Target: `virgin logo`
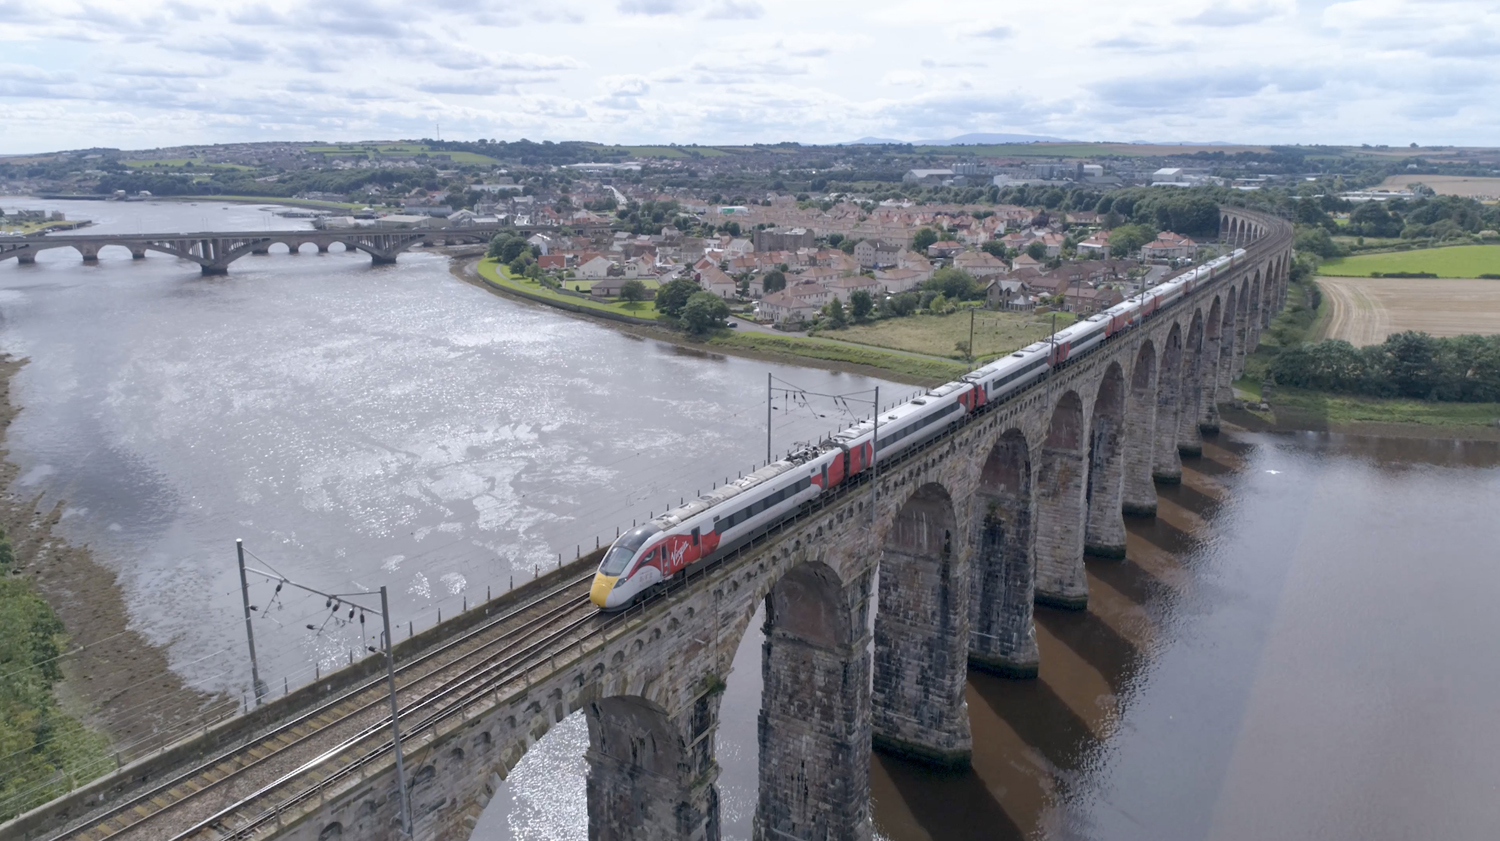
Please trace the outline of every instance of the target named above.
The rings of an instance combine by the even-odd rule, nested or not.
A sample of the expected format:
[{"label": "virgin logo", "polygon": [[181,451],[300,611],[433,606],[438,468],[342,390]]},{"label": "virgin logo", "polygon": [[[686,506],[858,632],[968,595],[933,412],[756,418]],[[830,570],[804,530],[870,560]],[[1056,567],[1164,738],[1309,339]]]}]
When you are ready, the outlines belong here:
[{"label": "virgin logo", "polygon": [[687,549],[687,543],[678,543],[670,549],[670,561],[673,567],[678,566],[685,556]]}]

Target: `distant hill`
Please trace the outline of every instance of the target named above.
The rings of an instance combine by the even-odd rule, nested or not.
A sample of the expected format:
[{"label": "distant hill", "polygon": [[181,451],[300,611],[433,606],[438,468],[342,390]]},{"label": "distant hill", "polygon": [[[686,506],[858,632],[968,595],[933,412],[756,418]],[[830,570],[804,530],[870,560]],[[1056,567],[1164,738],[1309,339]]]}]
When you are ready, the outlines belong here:
[{"label": "distant hill", "polygon": [[1043,142],[1069,142],[1062,138],[1036,135],[997,133],[970,133],[954,137],[942,139],[926,139],[915,141],[908,141],[888,138],[866,137],[837,145],[904,145],[909,143],[920,146],[977,145]]}]

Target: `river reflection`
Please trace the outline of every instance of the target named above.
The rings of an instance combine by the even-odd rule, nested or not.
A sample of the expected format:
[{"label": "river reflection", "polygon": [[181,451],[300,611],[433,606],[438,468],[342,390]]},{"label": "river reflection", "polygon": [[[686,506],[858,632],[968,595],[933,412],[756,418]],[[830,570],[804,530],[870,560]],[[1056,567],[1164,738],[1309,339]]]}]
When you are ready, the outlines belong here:
[{"label": "river reflection", "polygon": [[[119,571],[136,620],[189,679],[238,692],[246,683],[231,540],[240,536],[266,563],[320,585],[394,586],[397,614],[420,626],[581,546],[763,458],[765,370],[820,391],[855,391],[875,384],[864,378],[699,355],[495,297],[451,278],[444,258],[417,253],[379,270],[354,255],[275,255],[236,262],[228,278],[202,279],[193,267],[157,254],[137,262],[116,248],[88,268],[70,251],[45,252],[34,267],[0,264],[0,346],[31,359],[14,386],[24,410],[8,431],[10,456],[22,469],[22,491],[69,499],[66,533]],[[1019,682],[972,674],[967,695],[976,751],[972,771],[942,775],[878,755],[872,769],[876,827],[888,839],[1489,838],[1500,823],[1500,730],[1492,722],[1500,675],[1490,650],[1500,631],[1492,595],[1500,584],[1500,445],[1306,435],[1222,434],[1186,463],[1182,486],[1161,489],[1158,518],[1131,521],[1126,561],[1089,561],[1090,609],[1076,613],[1037,609],[1041,677]],[[483,815],[475,838],[580,839],[587,836],[582,757],[587,733],[576,715],[535,745]],[[755,801],[761,644],[757,618],[734,660],[717,738],[724,838],[748,839]],[[271,679],[338,664],[359,641],[357,627],[302,630],[322,604],[276,603],[264,587],[256,598],[273,610],[257,624]],[[252,208],[95,204],[65,208],[120,231],[291,225]],[[801,409],[776,420],[780,446],[840,423]]]}]

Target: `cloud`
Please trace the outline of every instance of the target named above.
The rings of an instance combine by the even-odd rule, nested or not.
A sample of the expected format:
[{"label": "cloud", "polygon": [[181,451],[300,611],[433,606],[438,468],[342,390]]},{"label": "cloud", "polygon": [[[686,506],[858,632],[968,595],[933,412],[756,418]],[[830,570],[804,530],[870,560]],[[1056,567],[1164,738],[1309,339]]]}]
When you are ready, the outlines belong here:
[{"label": "cloud", "polygon": [[657,16],[682,14],[691,10],[695,4],[688,0],[619,0],[617,7],[620,13],[628,15]]},{"label": "cloud", "polygon": [[228,68],[217,64],[206,64],[189,68],[152,65],[125,64],[112,67],[108,72],[113,75],[136,77],[173,78],[217,78],[228,74]]},{"label": "cloud", "polygon": [[882,84],[893,86],[920,86],[925,84],[927,80],[925,75],[919,72],[894,70],[887,73],[882,77]]},{"label": "cloud", "polygon": [[1214,27],[1236,27],[1251,24],[1259,23],[1280,13],[1277,8],[1268,4],[1255,4],[1247,6],[1237,6],[1215,3],[1198,14],[1188,18],[1184,22],[1191,25]]},{"label": "cloud", "polygon": [[711,6],[705,14],[707,19],[740,19],[749,20],[761,18],[764,14],[764,8],[755,0],[720,0]]},{"label": "cloud", "polygon": [[1010,26],[1004,25],[996,25],[987,27],[983,29],[969,33],[970,37],[994,40],[1003,40],[1011,38],[1014,34],[1014,30]]},{"label": "cloud", "polygon": [[233,62],[259,63],[264,61],[272,55],[272,50],[261,42],[219,35],[214,35],[187,39],[167,41],[164,48],[176,51],[205,55]]}]

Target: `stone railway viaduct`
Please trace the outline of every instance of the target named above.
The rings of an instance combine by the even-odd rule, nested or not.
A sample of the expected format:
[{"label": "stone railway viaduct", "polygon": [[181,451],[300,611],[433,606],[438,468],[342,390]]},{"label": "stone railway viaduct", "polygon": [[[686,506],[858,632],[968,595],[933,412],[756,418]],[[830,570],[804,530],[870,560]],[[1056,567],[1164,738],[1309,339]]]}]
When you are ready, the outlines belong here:
[{"label": "stone railway viaduct", "polygon": [[333,245],[342,245],[345,251],[361,251],[370,255],[375,265],[395,263],[398,255],[416,245],[484,243],[500,232],[531,233],[531,228],[490,226],[390,230],[370,228],[320,230],[112,235],[79,235],[0,238],[0,262],[13,257],[21,264],[33,264],[41,251],[63,248],[74,248],[86,263],[97,263],[100,251],[109,246],[124,247],[136,259],[144,259],[148,251],[165,253],[197,264],[205,276],[226,274],[231,263],[245,256],[269,254],[273,245],[285,245],[291,254],[299,253],[303,245],[313,244],[319,252],[328,252]]},{"label": "stone railway viaduct", "polygon": [[[923,448],[881,469],[879,477],[778,528],[761,543],[621,621],[600,643],[561,652],[524,684],[505,687],[457,721],[403,740],[416,839],[467,839],[482,809],[527,749],[572,712],[584,710],[589,730],[587,805],[593,839],[718,839],[714,736],[730,663],[759,606],[765,604],[756,837],[765,841],[862,841],[872,836],[869,783],[871,745],[935,764],[964,766],[970,759],[971,737],[964,691],[968,667],[1024,679],[1038,674],[1033,604],[1082,609],[1089,599],[1083,556],[1123,557],[1126,515],[1153,516],[1156,484],[1180,481],[1182,456],[1201,452],[1201,434],[1218,429],[1218,404],[1231,399],[1230,384],[1285,298],[1291,258],[1291,225],[1273,217],[1228,207],[1222,211],[1221,237],[1248,250],[1248,258],[1167,310]],[[331,787],[281,815],[275,829],[254,836],[316,841],[399,838],[394,764],[384,756],[357,778]]]}]

